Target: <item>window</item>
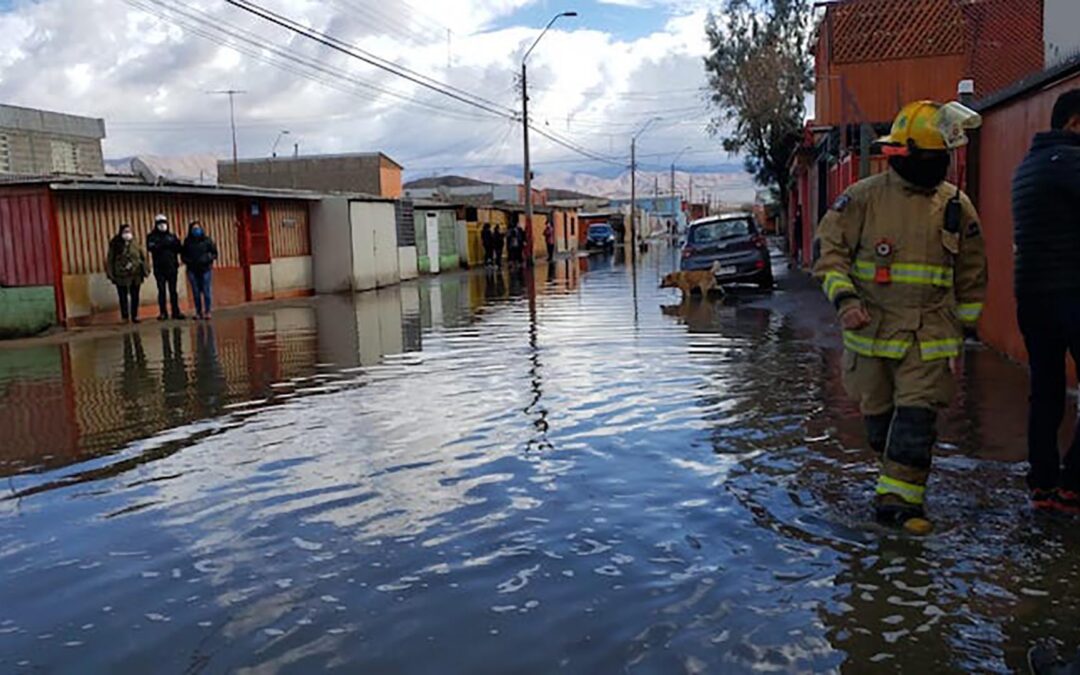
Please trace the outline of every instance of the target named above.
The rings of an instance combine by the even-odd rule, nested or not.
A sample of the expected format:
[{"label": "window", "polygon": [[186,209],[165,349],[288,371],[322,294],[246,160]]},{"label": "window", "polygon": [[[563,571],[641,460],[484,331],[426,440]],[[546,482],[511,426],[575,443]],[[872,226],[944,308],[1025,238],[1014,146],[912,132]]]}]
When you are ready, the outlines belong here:
[{"label": "window", "polygon": [[0,134],[0,173],[12,173],[12,168],[10,143],[7,135]]},{"label": "window", "polygon": [[740,219],[707,222],[696,225],[691,231],[689,239],[692,244],[710,244],[728,238],[752,235],[752,226],[750,220]]},{"label": "window", "polygon": [[78,173],[77,151],[73,143],[62,141],[51,141],[52,171],[55,173]]}]

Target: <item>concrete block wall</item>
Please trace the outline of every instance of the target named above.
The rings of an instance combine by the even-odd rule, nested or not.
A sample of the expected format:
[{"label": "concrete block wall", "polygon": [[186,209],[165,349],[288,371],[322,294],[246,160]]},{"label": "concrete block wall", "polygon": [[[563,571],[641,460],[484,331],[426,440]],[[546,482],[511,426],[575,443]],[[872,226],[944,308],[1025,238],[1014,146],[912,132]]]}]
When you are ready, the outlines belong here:
[{"label": "concrete block wall", "polygon": [[0,338],[9,338],[29,336],[37,334],[56,324],[57,320],[54,288],[47,286],[34,287],[0,288]]}]

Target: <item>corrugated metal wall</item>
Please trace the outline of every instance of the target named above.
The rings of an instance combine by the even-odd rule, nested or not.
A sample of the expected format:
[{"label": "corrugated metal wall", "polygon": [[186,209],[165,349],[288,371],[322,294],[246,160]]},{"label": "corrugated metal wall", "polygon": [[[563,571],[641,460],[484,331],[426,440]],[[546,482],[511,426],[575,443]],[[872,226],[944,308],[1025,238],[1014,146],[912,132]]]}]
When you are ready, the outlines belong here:
[{"label": "corrugated metal wall", "polygon": [[17,189],[0,191],[0,286],[16,287],[37,286],[53,286],[56,278],[55,267],[55,254],[50,226],[51,219],[48,189]]},{"label": "corrugated metal wall", "polygon": [[228,198],[159,194],[139,194],[116,192],[76,192],[58,191],[54,193],[61,246],[62,269],[65,275],[104,273],[108,242],[116,233],[120,224],[127,223],[133,226],[138,241],[144,244],[156,214],[163,213],[169,217],[171,225],[181,238],[186,235],[188,222],[198,218],[219,249],[219,266],[236,268],[239,264],[236,202]]},{"label": "corrugated metal wall", "polygon": [[272,257],[294,257],[311,255],[311,248],[308,213],[308,206],[306,202],[288,201],[269,201],[266,206],[269,222]]}]

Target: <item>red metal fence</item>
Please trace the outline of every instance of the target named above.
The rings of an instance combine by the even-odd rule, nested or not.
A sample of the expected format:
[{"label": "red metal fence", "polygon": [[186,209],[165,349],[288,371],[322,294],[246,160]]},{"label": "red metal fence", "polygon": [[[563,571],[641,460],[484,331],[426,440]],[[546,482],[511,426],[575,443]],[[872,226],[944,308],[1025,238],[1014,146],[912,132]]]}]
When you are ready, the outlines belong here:
[{"label": "red metal fence", "polygon": [[55,249],[50,225],[51,213],[49,193],[47,189],[13,189],[0,192],[0,286],[16,287],[37,286],[52,286],[56,279]]}]

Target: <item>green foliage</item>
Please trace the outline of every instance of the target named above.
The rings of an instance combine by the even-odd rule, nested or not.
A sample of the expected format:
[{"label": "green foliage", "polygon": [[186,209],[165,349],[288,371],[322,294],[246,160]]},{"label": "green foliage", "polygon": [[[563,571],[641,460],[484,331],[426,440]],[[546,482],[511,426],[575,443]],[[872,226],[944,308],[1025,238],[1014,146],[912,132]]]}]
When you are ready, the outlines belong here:
[{"label": "green foliage", "polygon": [[791,155],[800,141],[804,120],[806,94],[814,89],[810,49],[812,15],[808,0],[726,0],[720,15],[710,13],[705,27],[711,53],[704,60],[710,88],[710,100],[717,112],[710,124],[710,134],[723,137],[723,147],[731,153],[743,153],[747,169],[758,183],[775,191],[785,207]]}]

